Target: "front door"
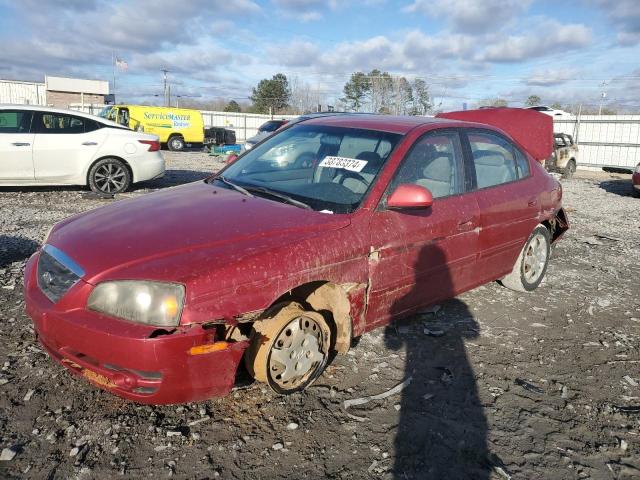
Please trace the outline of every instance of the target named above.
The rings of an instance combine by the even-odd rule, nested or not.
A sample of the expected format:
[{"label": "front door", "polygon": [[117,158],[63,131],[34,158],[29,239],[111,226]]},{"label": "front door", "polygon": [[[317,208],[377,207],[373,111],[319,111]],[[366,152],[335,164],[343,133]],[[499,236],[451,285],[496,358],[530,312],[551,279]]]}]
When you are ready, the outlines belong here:
[{"label": "front door", "polygon": [[427,305],[454,296],[474,283],[474,267],[477,254],[479,212],[474,193],[465,193],[465,183],[462,152],[459,135],[456,130],[435,130],[418,139],[401,164],[387,191],[386,197],[400,184],[417,184],[430,190],[434,199],[432,207],[415,210],[392,210],[386,208],[384,197],[371,222],[370,287],[367,323],[372,326],[386,323],[392,318],[407,315]]},{"label": "front door", "polygon": [[0,180],[34,181],[34,170],[32,154],[34,138],[34,134],[31,131],[31,124],[33,112],[25,110],[0,110]]}]

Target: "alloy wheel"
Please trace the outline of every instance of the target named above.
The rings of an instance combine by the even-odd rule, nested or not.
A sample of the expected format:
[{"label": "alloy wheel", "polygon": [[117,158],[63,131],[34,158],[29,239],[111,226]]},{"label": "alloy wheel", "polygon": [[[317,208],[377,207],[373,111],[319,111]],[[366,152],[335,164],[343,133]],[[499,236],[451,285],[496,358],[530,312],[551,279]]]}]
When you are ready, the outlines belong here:
[{"label": "alloy wheel", "polygon": [[116,164],[111,163],[107,163],[100,166],[96,171],[94,175],[94,182],[99,190],[105,193],[116,193],[121,191],[126,184],[127,178],[124,168]]}]

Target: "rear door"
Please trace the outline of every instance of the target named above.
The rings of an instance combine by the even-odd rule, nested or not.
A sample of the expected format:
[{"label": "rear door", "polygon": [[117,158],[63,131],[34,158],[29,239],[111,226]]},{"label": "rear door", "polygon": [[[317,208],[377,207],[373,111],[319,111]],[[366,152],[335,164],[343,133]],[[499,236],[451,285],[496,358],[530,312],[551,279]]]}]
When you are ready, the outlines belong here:
[{"label": "rear door", "polygon": [[0,180],[13,180],[26,181],[34,179],[34,170],[32,154],[34,139],[34,135],[31,130],[33,112],[26,110],[0,110]]},{"label": "rear door", "polygon": [[66,183],[85,183],[86,179],[82,178],[85,172],[105,138],[105,134],[101,124],[90,119],[65,113],[49,112],[38,112],[34,117],[35,136],[33,156],[35,175],[36,180]]},{"label": "rear door", "polygon": [[466,129],[463,137],[469,169],[469,174],[472,178],[480,211],[480,223],[478,273],[485,282],[500,278],[511,270],[516,259],[526,240],[537,223],[540,209],[539,194],[532,176],[529,160],[508,138],[494,131],[479,129]]}]

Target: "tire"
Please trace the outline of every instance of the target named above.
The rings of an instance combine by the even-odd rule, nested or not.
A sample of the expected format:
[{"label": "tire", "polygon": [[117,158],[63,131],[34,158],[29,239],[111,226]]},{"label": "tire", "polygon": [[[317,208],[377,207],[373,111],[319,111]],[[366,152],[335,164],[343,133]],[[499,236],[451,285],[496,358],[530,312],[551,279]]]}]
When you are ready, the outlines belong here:
[{"label": "tire", "polygon": [[246,367],[255,380],[268,384],[278,394],[288,394],[305,389],[320,376],[327,364],[330,352],[331,338],[330,328],[321,314],[315,311],[304,309],[300,304],[293,302],[284,306],[271,318],[254,323],[251,336],[251,343],[244,356]]},{"label": "tire", "polygon": [[520,253],[514,265],[512,272],[499,281],[502,285],[512,290],[520,292],[527,292],[535,290],[540,284],[545,276],[549,261],[551,249],[551,237],[548,229],[542,225],[538,225],[533,231],[527,241]]},{"label": "tire", "polygon": [[183,137],[179,135],[172,135],[168,140],[167,145],[169,150],[172,151],[180,151],[184,150],[185,146],[185,143]]},{"label": "tire", "polygon": [[129,189],[132,181],[131,174],[128,167],[121,160],[114,158],[104,158],[95,163],[90,169],[88,176],[88,183],[91,190],[97,193],[111,195],[124,192]]},{"label": "tire", "polygon": [[574,159],[570,159],[565,168],[564,171],[563,177],[567,179],[571,179],[576,171],[576,163]]}]

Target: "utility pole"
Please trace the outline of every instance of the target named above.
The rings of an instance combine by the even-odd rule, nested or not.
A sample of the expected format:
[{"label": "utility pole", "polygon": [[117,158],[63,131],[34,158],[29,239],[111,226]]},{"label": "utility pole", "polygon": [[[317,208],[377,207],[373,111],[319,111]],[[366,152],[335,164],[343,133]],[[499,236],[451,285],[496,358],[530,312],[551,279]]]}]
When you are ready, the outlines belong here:
[{"label": "utility pole", "polygon": [[604,99],[605,99],[606,95],[605,86],[606,88],[607,82],[605,81],[603,81],[600,85],[602,89],[599,107],[599,111],[598,115],[602,115],[602,111]]},{"label": "utility pole", "polygon": [[168,99],[167,78],[167,74],[169,70],[165,68],[160,70],[163,72],[163,86],[164,102],[164,106],[168,106]]}]

